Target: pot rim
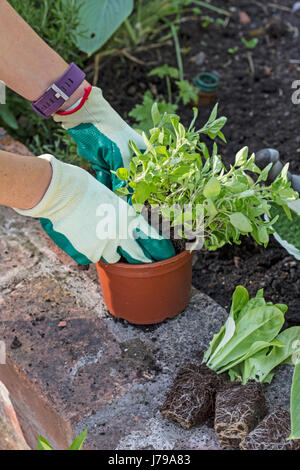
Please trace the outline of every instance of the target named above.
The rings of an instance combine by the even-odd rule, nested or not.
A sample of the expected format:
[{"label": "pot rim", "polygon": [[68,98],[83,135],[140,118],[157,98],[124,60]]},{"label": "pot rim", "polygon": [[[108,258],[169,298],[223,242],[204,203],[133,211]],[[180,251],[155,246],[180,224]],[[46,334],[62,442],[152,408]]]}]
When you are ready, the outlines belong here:
[{"label": "pot rim", "polygon": [[123,273],[127,271],[132,273],[135,272],[138,274],[146,271],[152,274],[154,270],[159,270],[162,268],[169,270],[175,269],[182,264],[186,263],[188,259],[192,256],[192,253],[188,250],[183,251],[183,252],[165,260],[151,263],[134,264],[119,262],[111,264],[103,262],[105,261],[100,260],[97,264],[106,271],[110,271]]}]

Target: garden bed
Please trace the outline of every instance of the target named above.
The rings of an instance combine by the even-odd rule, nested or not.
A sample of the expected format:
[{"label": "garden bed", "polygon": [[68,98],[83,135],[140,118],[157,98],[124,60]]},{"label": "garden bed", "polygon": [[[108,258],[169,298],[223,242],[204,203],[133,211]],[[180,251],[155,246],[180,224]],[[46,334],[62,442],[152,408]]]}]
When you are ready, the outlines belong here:
[{"label": "garden bed", "polygon": [[[292,104],[292,82],[298,79],[300,66],[290,61],[298,58],[298,41],[294,27],[299,26],[300,19],[287,10],[295,3],[291,0],[285,0],[283,8],[274,8],[264,2],[215,0],[214,5],[231,11],[231,19],[226,27],[212,24],[204,28],[201,20],[183,19],[180,28],[179,38],[183,56],[185,78],[191,81],[199,72],[208,71],[217,72],[220,77],[219,100],[220,106],[219,113],[228,117],[228,122],[223,131],[229,144],[220,144],[220,150],[227,164],[232,163],[236,152],[245,145],[249,146],[251,152],[264,147],[273,146],[280,150],[283,162],[290,161],[292,171],[300,171],[300,162],[297,156],[300,151],[300,137],[296,132],[298,120],[298,107]],[[300,264],[272,239],[267,250],[253,242],[245,239],[241,246],[227,247],[216,252],[204,252],[198,254],[198,261],[194,267],[193,284],[211,297],[228,309],[234,288],[238,283],[246,286],[251,295],[263,286],[267,300],[286,303],[289,308],[286,317],[290,326],[300,323],[299,274]],[[125,117],[136,104],[141,102],[145,91],[150,89],[155,97],[167,97],[165,81],[148,75],[150,70],[163,64],[178,67],[172,41],[161,47],[154,47],[132,53],[134,60],[118,56],[103,58],[100,64],[98,85],[102,87],[106,98]],[[261,30],[257,46],[253,49],[247,49],[240,39],[247,36],[251,30]],[[178,111],[184,124],[188,124],[192,117],[192,109],[181,104]],[[211,107],[199,108],[198,122],[203,123],[208,117]],[[240,11],[246,12],[251,20],[250,24],[241,24]],[[205,54],[204,62],[198,66],[194,59],[200,51]],[[227,51],[239,46],[239,50],[233,54]],[[94,69],[88,78],[93,79]],[[250,72],[253,63],[254,75]],[[211,17],[218,17],[212,12]]]}]

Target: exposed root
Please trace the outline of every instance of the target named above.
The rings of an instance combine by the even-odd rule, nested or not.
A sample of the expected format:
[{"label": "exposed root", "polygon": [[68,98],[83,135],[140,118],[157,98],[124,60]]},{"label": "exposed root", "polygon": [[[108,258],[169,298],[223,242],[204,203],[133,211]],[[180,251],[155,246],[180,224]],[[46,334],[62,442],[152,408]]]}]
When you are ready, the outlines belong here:
[{"label": "exposed root", "polygon": [[187,364],[182,367],[176,377],[172,388],[167,395],[164,403],[160,411],[163,417],[179,423],[185,429],[189,429],[193,426],[198,425],[205,421],[214,414],[215,396],[216,392],[222,380],[217,374],[204,365],[198,366],[191,364]]},{"label": "exposed root", "polygon": [[267,413],[262,385],[256,382],[252,382],[246,385],[237,385],[231,386],[226,390],[220,391],[217,395],[216,399],[215,422],[215,430],[220,444],[226,447],[238,447],[240,443],[255,427]]},{"label": "exposed root", "polygon": [[243,450],[300,450],[300,440],[293,440],[287,441],[286,439],[290,433],[290,413],[283,409],[277,408],[268,415],[264,419],[242,442],[239,447]]}]

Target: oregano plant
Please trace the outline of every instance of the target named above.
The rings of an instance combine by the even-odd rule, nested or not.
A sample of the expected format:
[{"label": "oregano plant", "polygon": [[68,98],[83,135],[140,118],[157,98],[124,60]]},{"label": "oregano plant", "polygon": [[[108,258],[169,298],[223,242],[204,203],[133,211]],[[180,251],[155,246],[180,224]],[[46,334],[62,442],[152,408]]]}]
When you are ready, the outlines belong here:
[{"label": "oregano plant", "polygon": [[[121,168],[115,173],[124,183],[124,187],[118,189],[116,194],[129,197],[139,213],[145,203],[156,209],[162,217],[170,223],[171,227],[176,227],[180,237],[192,239],[191,234],[201,234],[203,246],[209,250],[215,250],[228,243],[241,244],[241,236],[251,236],[260,244],[267,246],[273,225],[279,217],[271,218],[270,211],[272,205],[281,206],[289,216],[288,203],[298,198],[298,194],[293,191],[287,178],[288,164],[272,184],[267,185],[266,181],[271,164],[261,171],[255,164],[255,154],[249,155],[248,147],[244,147],[236,154],[234,164],[226,169],[218,149],[217,137],[226,142],[222,129],[226,122],[226,117],[217,117],[218,104],[214,107],[206,124],[198,130],[194,129],[198,111],[194,108],[194,117],[189,128],[185,128],[177,115],[159,112],[158,106],[154,104],[152,108],[153,127],[150,131],[150,137],[143,133],[146,150],[142,151],[136,147],[134,143],[130,144],[133,154],[129,169]],[[203,134],[213,140],[211,153],[207,144],[200,139]]]}]

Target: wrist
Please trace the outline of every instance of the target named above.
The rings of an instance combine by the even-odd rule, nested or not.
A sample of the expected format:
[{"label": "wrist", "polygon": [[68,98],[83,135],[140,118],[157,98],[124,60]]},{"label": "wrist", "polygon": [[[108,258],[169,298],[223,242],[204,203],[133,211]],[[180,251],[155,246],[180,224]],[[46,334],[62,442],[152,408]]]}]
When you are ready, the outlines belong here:
[{"label": "wrist", "polygon": [[91,86],[85,79],[82,84],[79,87],[70,97],[59,109],[59,111],[65,111],[67,110],[76,103],[79,99],[83,98],[85,89]]}]

